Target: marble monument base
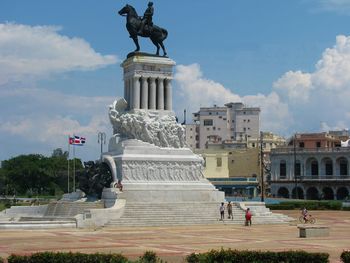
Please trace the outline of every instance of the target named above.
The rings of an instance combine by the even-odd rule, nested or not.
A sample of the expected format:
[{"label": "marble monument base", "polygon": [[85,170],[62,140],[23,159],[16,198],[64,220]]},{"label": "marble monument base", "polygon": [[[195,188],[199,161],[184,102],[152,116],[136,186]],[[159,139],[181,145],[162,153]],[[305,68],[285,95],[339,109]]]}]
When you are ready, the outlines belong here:
[{"label": "marble monument base", "polygon": [[126,200],[126,205],[130,202],[172,203],[195,202],[215,202],[219,203],[224,201],[224,193],[218,190],[206,179],[205,179],[201,170],[203,159],[199,156],[195,154],[188,148],[162,148],[149,143],[131,139],[118,142],[116,137],[112,137],[110,143],[110,152],[103,154],[102,158],[111,168],[115,182],[121,180],[123,187],[123,191],[118,194],[118,199],[122,199]]}]

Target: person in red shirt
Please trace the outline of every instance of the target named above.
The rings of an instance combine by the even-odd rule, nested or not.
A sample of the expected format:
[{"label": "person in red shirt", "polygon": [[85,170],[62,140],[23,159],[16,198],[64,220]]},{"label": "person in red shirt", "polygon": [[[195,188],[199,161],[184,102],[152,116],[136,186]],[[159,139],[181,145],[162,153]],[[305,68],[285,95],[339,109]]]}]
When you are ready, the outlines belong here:
[{"label": "person in red shirt", "polygon": [[247,227],[249,225],[250,227],[252,223],[251,220],[252,215],[249,208],[247,208],[245,216],[246,221],[245,223]]}]

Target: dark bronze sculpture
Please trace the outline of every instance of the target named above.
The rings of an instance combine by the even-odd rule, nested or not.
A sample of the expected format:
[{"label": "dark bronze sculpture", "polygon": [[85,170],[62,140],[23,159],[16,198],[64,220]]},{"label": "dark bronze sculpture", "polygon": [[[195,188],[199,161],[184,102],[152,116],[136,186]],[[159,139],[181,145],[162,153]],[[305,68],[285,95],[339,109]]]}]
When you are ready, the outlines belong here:
[{"label": "dark bronze sculpture", "polygon": [[84,163],[85,169],[79,172],[77,177],[79,184],[79,189],[83,191],[88,197],[92,197],[96,198],[101,199],[102,192],[105,187],[109,187],[113,180],[112,175],[110,171],[108,166],[104,163],[90,161]]},{"label": "dark bronze sculpture", "polygon": [[164,56],[168,55],[167,54],[163,42],[167,37],[168,33],[166,29],[157,26],[153,24],[152,19],[153,13],[154,11],[152,2],[149,2],[148,7],[145,12],[143,18],[139,17],[136,11],[131,5],[127,5],[121,9],[118,13],[123,16],[126,16],[127,24],[126,22],[126,27],[128,31],[136,46],[135,52],[139,52],[140,48],[138,41],[138,36],[145,37],[149,37],[154,45],[157,47],[156,55],[159,55],[159,50],[161,46]]}]

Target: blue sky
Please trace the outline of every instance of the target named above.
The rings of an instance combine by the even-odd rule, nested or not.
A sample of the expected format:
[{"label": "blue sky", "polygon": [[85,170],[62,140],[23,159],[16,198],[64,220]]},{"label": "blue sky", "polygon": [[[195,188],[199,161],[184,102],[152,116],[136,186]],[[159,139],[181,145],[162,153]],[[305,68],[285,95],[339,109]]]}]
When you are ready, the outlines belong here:
[{"label": "blue sky", "polygon": [[[248,105],[262,107],[262,129],[286,136],[298,131],[305,132],[348,128],[350,124],[350,108],[347,101],[350,91],[350,0],[295,0],[291,1],[271,0],[169,1],[155,1],[154,23],[169,30],[169,36],[165,43],[169,57],[176,61],[174,88],[174,109],[180,117],[184,108],[191,112],[198,110],[199,106],[222,105],[229,101],[242,101]],[[125,28],[125,19],[116,13],[127,3],[133,5],[141,16],[147,6],[147,1],[75,0],[46,1],[1,0],[0,14],[0,161],[24,153],[35,153],[50,154],[53,149],[59,147],[66,148],[66,136],[73,133],[87,137],[87,144],[76,153],[85,160],[98,159],[97,131],[103,131],[110,135],[111,131],[107,113],[108,107],[116,97],[122,96],[122,77],[120,63],[134,47]],[[140,39],[141,51],[154,52],[154,48],[148,39]]]}]

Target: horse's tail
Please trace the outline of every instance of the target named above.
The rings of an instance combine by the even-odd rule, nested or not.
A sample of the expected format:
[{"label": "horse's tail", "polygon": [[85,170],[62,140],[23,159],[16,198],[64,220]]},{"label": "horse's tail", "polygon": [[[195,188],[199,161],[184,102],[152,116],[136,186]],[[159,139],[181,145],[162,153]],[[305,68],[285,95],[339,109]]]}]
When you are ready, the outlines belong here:
[{"label": "horse's tail", "polygon": [[168,31],[166,29],[162,28],[161,27],[162,34],[163,38],[162,36],[162,41],[166,39],[168,35]]}]

